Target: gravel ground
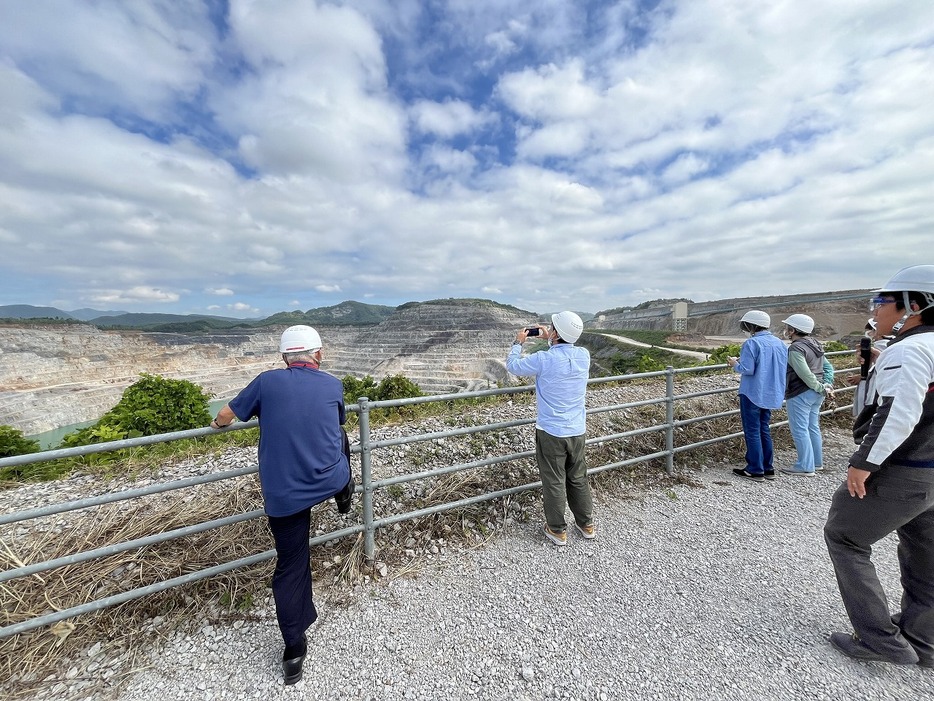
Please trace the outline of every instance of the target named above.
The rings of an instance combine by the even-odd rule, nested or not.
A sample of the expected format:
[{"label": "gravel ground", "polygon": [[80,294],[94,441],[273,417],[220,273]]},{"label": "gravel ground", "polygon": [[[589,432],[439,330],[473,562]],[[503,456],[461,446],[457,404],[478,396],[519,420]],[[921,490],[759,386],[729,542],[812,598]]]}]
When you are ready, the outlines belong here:
[{"label": "gravel ground", "polygon": [[[279,635],[270,601],[259,609],[259,621],[241,621],[178,635],[150,653],[151,666],[139,672],[120,694],[120,701],[273,698],[391,700],[674,699],[928,699],[934,692],[934,670],[853,661],[838,654],[826,641],[830,631],[849,629],[820,532],[832,493],[840,482],[850,446],[843,431],[827,431],[827,473],[811,478],[785,476],[762,484],[739,480],[725,464],[691,473],[702,486],[677,485],[654,490],[635,499],[596,500],[598,538],[588,543],[573,533],[566,548],[559,549],[546,542],[537,524],[512,524],[492,544],[469,551],[448,551],[416,576],[360,586],[348,606],[320,602],[320,619],[310,630],[304,681],[287,688],[281,682]],[[875,563],[892,598],[899,593],[894,538],[888,538],[876,547]],[[793,456],[784,450],[779,464],[790,463]]]}]

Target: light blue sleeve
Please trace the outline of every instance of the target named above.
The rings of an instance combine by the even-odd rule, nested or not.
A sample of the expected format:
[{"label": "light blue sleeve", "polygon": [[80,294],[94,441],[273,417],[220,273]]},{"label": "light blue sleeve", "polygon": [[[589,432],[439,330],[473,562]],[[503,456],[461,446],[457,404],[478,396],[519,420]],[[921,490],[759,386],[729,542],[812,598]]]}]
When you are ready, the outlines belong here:
[{"label": "light blue sleeve", "polygon": [[534,353],[526,357],[522,357],[522,348],[521,344],[514,344],[511,348],[506,361],[506,368],[511,374],[522,377],[533,377],[538,375],[541,370],[541,353]]},{"label": "light blue sleeve", "polygon": [[733,370],[743,375],[754,375],[757,367],[759,351],[757,344],[749,341],[752,339],[748,339],[741,346],[739,359],[737,363]]}]

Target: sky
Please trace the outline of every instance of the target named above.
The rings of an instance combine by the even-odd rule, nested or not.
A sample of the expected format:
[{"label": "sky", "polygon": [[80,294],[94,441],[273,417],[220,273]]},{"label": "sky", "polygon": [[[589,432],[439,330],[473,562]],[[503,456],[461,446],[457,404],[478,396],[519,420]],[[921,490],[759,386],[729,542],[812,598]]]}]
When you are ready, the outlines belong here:
[{"label": "sky", "polygon": [[0,3],[0,304],[248,317],[328,306],[347,300],[386,305],[445,298],[485,298],[540,313],[562,309],[595,312],[659,298],[715,299],[875,287],[905,265],[934,262],[934,7],[930,0],[644,0],[613,2],[578,0],[206,0],[34,0]]}]

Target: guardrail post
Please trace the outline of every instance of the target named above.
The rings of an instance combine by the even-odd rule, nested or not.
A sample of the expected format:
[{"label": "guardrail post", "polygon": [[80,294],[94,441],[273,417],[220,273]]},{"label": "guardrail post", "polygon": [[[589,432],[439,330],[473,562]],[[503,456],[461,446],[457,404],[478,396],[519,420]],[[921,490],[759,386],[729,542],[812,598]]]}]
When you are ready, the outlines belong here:
[{"label": "guardrail post", "polygon": [[372,472],[370,444],[369,410],[367,397],[360,397],[357,402],[360,411],[359,418],[361,470],[363,517],[364,525],[364,555],[368,561],[373,561],[375,557],[375,534],[373,508]]},{"label": "guardrail post", "polygon": [[666,459],[666,473],[671,477],[674,473],[674,454],[673,450],[674,446],[674,370],[673,366],[666,366],[666,373],[666,448],[667,452]]}]

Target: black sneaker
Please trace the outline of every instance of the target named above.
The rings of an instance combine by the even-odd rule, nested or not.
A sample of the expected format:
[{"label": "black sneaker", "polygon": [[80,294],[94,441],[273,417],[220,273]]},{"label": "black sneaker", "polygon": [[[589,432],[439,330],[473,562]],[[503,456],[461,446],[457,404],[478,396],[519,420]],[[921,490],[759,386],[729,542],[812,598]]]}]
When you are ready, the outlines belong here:
[{"label": "black sneaker", "polygon": [[774,480],[776,479],[776,475],[774,470],[767,470],[762,473],[765,480]]},{"label": "black sneaker", "polygon": [[916,654],[911,653],[913,657],[907,657],[896,659],[891,658],[876,652],[868,647],[854,634],[840,632],[830,634],[829,641],[834,648],[851,658],[863,661],[884,662],[899,665],[915,665],[919,663]]},{"label": "black sneaker", "polygon": [[[753,481],[758,482],[764,482],[765,478],[764,474],[756,474],[748,472],[746,469],[737,469],[732,470],[733,473],[738,476],[744,477]],[[774,472],[773,477],[774,479]]]}]

